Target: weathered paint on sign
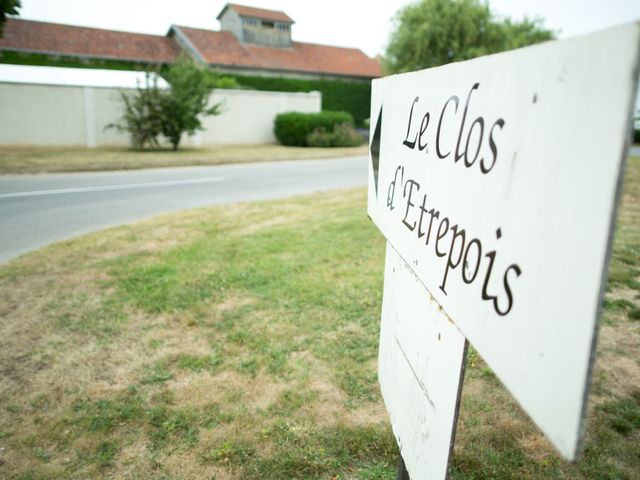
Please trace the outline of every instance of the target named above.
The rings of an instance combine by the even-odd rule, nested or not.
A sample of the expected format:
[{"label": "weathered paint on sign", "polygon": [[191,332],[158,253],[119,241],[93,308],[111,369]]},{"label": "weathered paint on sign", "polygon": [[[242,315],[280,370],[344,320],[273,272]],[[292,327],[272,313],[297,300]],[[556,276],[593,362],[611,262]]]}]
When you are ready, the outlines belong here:
[{"label": "weathered paint on sign", "polygon": [[423,71],[383,78],[373,82],[371,119],[372,127],[368,212],[374,222],[540,428],[567,459],[574,459],[579,451],[599,313],[605,282],[620,181],[626,152],[638,70],[639,24],[633,24],[590,35],[536,46]]},{"label": "weathered paint on sign", "polygon": [[466,340],[455,325],[448,319],[410,268],[391,246],[387,243],[379,357],[379,380],[383,396],[403,459],[412,479],[441,480],[446,476],[451,449],[463,372]]}]

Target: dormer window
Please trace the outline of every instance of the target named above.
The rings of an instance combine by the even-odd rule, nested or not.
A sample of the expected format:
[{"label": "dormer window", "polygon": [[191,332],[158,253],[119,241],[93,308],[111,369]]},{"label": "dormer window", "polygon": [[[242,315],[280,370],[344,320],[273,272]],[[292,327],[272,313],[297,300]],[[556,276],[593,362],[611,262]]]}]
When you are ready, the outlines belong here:
[{"label": "dormer window", "polygon": [[235,4],[227,4],[218,15],[221,25],[221,30],[233,32],[240,42],[249,43],[273,47],[288,48],[292,46],[291,33],[291,25],[295,22],[283,12],[263,9]]}]

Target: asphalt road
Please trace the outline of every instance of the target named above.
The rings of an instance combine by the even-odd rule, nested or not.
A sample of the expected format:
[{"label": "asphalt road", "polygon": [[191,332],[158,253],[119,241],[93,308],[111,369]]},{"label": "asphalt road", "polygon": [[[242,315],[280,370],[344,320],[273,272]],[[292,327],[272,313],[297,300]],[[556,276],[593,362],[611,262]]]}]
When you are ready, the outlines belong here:
[{"label": "asphalt road", "polygon": [[[271,199],[333,189],[367,185],[367,156],[330,160],[277,162],[209,167],[191,167],[92,173],[17,175],[0,176],[0,263],[51,243],[108,227],[127,223],[162,213],[197,207],[243,201]],[[635,146],[630,148],[630,155],[640,156],[640,147]]]},{"label": "asphalt road", "polygon": [[51,243],[108,227],[127,223],[162,213],[197,207],[235,202],[278,198],[339,188],[365,186],[367,182],[367,156],[327,160],[313,160],[202,167],[193,167],[89,173],[21,175],[0,176],[0,263]]}]

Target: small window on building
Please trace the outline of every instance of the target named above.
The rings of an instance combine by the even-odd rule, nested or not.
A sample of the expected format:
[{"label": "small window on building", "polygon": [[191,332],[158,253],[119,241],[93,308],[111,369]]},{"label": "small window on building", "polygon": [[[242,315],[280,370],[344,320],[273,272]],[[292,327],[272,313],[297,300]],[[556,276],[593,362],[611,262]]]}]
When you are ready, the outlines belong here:
[{"label": "small window on building", "polygon": [[263,21],[262,24],[263,27],[268,28],[274,28],[274,22]]}]

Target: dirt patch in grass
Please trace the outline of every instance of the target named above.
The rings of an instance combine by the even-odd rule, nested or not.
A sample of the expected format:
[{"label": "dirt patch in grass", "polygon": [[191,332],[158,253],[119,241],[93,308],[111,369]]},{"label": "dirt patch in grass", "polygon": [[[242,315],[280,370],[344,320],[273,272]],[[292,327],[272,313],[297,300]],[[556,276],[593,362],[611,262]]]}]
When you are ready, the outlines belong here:
[{"label": "dirt patch in grass", "polygon": [[640,381],[640,356],[629,354],[633,352],[640,352],[640,322],[621,321],[616,325],[603,325],[600,330],[598,355],[594,372],[595,381],[599,383],[595,398],[627,397],[637,388]]}]

